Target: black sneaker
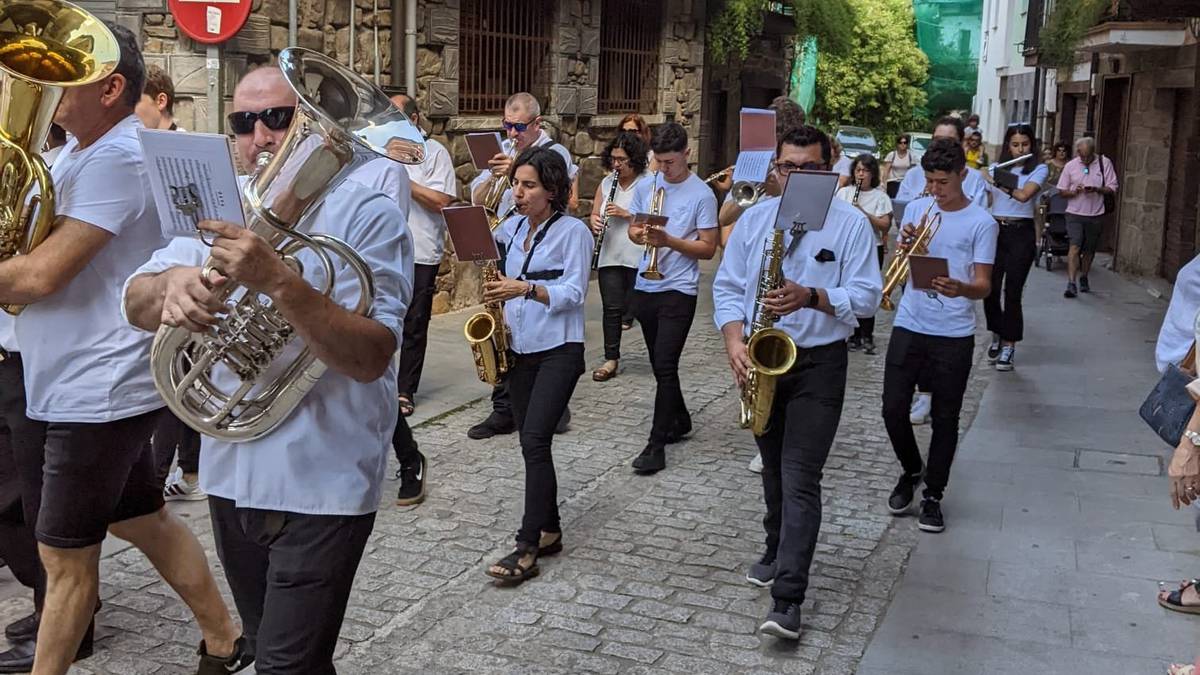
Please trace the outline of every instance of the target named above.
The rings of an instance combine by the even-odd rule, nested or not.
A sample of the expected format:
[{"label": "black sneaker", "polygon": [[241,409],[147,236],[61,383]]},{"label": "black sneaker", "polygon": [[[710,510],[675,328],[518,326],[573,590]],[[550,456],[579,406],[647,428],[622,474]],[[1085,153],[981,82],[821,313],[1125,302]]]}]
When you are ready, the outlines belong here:
[{"label": "black sneaker", "polygon": [[801,603],[776,599],[773,604],[773,608],[768,614],[765,621],[759,628],[762,633],[785,639],[796,640],[800,639],[801,623]]},{"label": "black sneaker", "polygon": [[995,363],[996,371],[1007,372],[1014,370],[1015,347],[1006,344],[1001,350],[999,357]]},{"label": "black sneaker", "polygon": [[863,344],[863,353],[866,355],[874,355],[877,353],[875,344],[872,337],[864,337],[862,342]]},{"label": "black sneaker", "polygon": [[639,474],[646,475],[655,473],[665,468],[665,447],[652,443],[647,445],[640,455],[633,460],[632,465],[635,472]]},{"label": "black sneaker", "polygon": [[27,641],[36,639],[38,632],[40,616],[37,612],[31,614],[6,626],[4,632],[6,638],[12,643]]},{"label": "black sneaker", "polygon": [[238,672],[250,666],[255,660],[254,654],[249,652],[247,640],[244,636],[238,638],[235,643],[233,654],[225,658],[220,658],[208,655],[204,641],[200,645],[197,653],[200,657],[200,662],[197,671],[197,675],[226,675]]},{"label": "black sneaker", "polygon": [[777,569],[777,565],[774,553],[767,553],[756,563],[751,564],[745,579],[753,585],[764,588],[771,586],[773,584]]},{"label": "black sneaker", "polygon": [[852,352],[861,351],[863,347],[862,339],[858,336],[851,336],[847,342],[847,349]]},{"label": "black sneaker", "polygon": [[1090,292],[1090,287],[1088,278],[1085,274],[1079,278],[1079,292],[1086,293]]},{"label": "black sneaker", "polygon": [[987,357],[990,363],[995,363],[1000,356],[1001,346],[1001,341],[999,335],[993,334],[991,342],[987,352]]},{"label": "black sneaker", "polygon": [[418,451],[419,460],[407,466],[401,466],[398,472],[400,484],[396,501],[397,506],[407,506],[421,503],[425,497],[425,490],[427,463],[425,456]]},{"label": "black sneaker", "polygon": [[1066,291],[1064,291],[1064,298],[1075,298],[1077,295],[1076,283],[1070,282],[1069,281]]},{"label": "black sneaker", "polygon": [[568,432],[570,428],[571,414],[569,407],[567,407],[559,420],[554,433],[557,434],[564,434]]},{"label": "black sneaker", "polygon": [[493,411],[484,421],[471,427],[467,433],[468,437],[472,439],[479,440],[490,438],[496,435],[505,435],[515,432],[515,424],[512,418],[503,416]]},{"label": "black sneaker", "polygon": [[933,498],[926,497],[921,502],[918,526],[921,531],[936,533],[941,533],[945,529],[944,518],[940,506],[940,500]]},{"label": "black sneaker", "polygon": [[902,474],[888,499],[888,509],[892,515],[904,515],[909,511],[912,505],[916,488],[921,482],[924,472],[913,474]]}]

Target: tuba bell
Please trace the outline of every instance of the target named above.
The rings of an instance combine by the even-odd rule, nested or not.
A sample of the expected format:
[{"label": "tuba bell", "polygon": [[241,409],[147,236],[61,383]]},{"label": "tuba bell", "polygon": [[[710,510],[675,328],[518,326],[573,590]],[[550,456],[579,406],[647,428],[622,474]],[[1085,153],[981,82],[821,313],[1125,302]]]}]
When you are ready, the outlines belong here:
[{"label": "tuba bell", "polygon": [[[361,292],[353,311],[368,316],[375,300],[374,278],[367,263],[346,243],[331,236],[301,232],[327,195],[357,168],[384,155],[408,165],[422,162],[426,150],[420,133],[380,90],[341,64],[315,52],[292,47],[279,54],[279,67],[299,98],[294,120],[277,152],[265,160],[243,190],[243,200],[250,229],[265,238],[292,268],[304,272],[298,253],[306,251],[316,258],[317,290],[331,298],[339,271],[334,262],[337,258],[357,281]],[[230,282],[220,295],[226,311],[218,324],[199,334],[162,325],[151,350],[152,372],[157,387],[171,411],[199,433],[234,443],[263,437],[285,420],[327,369],[308,348],[291,345],[297,334],[283,316],[258,294]],[[211,258],[204,270],[213,268]]]},{"label": "tuba bell", "polygon": [[[93,83],[107,77],[116,67],[121,52],[114,36],[100,20],[73,4],[59,0],[6,0],[0,6],[0,260],[27,253],[40,244],[50,232],[55,216],[55,193],[49,171],[39,154],[43,147],[55,112],[66,89]],[[23,305],[3,305],[4,312],[19,314]]]}]

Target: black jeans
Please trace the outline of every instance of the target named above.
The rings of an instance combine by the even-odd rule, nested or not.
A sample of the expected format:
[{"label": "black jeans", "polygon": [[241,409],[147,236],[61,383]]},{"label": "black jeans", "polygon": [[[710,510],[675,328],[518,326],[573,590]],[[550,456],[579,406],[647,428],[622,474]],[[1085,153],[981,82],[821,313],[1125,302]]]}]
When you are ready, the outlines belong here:
[{"label": "black jeans", "polygon": [[428,333],[428,327],[431,317],[432,301],[436,288],[436,279],[439,265],[414,264],[413,298],[405,316],[403,328],[403,340],[398,369],[398,393],[402,395],[414,396],[418,390],[425,357]]},{"label": "black jeans", "polygon": [[1020,342],[1023,338],[1022,292],[1036,254],[1035,230],[1033,219],[1013,219],[1000,222],[995,258],[991,278],[991,292],[983,302],[988,330],[1000,336],[1001,340],[1008,342]]},{"label": "black jeans", "polygon": [[839,342],[821,347],[800,350],[794,368],[779,378],[769,427],[766,433],[756,439],[763,463],[762,480],[767,511],[763,521],[768,553],[774,553],[778,565],[771,596],[777,599],[803,603],[821,521],[821,482],[823,469],[838,428],[844,398],[847,368],[847,344]]},{"label": "black jeans", "polygon": [[579,377],[584,372],[583,343],[567,343],[549,350],[527,354],[515,354],[515,360],[507,379],[519,434],[525,469],[524,514],[516,539],[518,543],[538,544],[541,532],[561,532],[557,499],[557,481],[551,450],[555,429],[573,393]]},{"label": "black jeans", "polygon": [[676,291],[650,293],[635,291],[635,308],[637,319],[640,322],[656,382],[656,390],[653,422],[649,440],[651,444],[664,445],[675,430],[691,428],[691,421],[681,389],[678,370],[680,358],[695,314],[697,297]]},{"label": "black jeans", "polygon": [[906,474],[922,472],[923,464],[909,415],[914,387],[919,380],[927,380],[932,394],[931,427],[932,433],[926,470],[924,496],[939,499],[943,497],[957,445],[959,417],[973,359],[974,337],[945,337],[921,334],[897,326],[893,331],[885,361],[882,416],[894,451]]},{"label": "black jeans", "polygon": [[406,418],[402,415],[398,415],[396,427],[393,436],[393,447],[395,455],[401,467],[410,466],[419,459],[418,446]]},{"label": "black jeans", "polygon": [[608,266],[598,269],[598,282],[602,303],[602,321],[605,356],[606,361],[620,359],[620,349],[622,334],[622,323],[632,315],[634,288],[637,277],[637,269],[618,266]]},{"label": "black jeans", "polygon": [[223,566],[247,637],[256,656],[255,670],[262,675],[334,675],[333,657],[355,574],[375,520],[375,512],[357,516],[312,515],[236,507],[232,500],[209,495],[209,503],[217,552]]},{"label": "black jeans", "polygon": [[33,590],[35,609],[41,611],[46,588],[45,572],[41,564],[34,533],[41,488],[41,450],[44,445],[46,428],[45,423],[27,419],[22,360],[18,353],[10,353],[0,364],[0,553],[19,583]]},{"label": "black jeans", "polygon": [[[855,329],[854,333],[854,337],[860,339],[864,338],[873,340],[874,331],[876,320],[874,314],[873,316],[862,318],[858,318],[858,325]],[[885,257],[885,250],[883,245],[877,245],[877,256],[881,270]]]},{"label": "black jeans", "polygon": [[178,451],[178,465],[184,473],[194,474],[199,472],[200,434],[186,425],[167,408],[160,416],[153,432],[152,444],[156,467],[155,468],[160,484],[164,482],[170,471],[171,464]]}]

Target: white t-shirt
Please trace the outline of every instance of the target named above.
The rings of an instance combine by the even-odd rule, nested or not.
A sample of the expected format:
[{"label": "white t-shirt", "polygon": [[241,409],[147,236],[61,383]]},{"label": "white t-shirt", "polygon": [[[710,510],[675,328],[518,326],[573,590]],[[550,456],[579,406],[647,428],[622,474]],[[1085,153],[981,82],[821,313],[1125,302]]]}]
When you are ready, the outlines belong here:
[{"label": "white t-shirt", "polygon": [[19,348],[15,332],[15,318],[6,312],[0,311],[0,348],[10,352],[19,352]]},{"label": "white t-shirt", "polygon": [[853,163],[853,159],[843,154],[833,166],[832,171],[844,177],[850,177],[850,169]]},{"label": "white t-shirt", "polygon": [[1165,372],[1168,364],[1178,364],[1183,360],[1194,341],[1196,333],[1195,321],[1200,310],[1200,256],[1196,256],[1178,271],[1172,296],[1158,336],[1155,353],[1156,365],[1159,372]]},{"label": "white t-shirt", "polygon": [[[910,202],[921,197],[925,191],[926,186],[925,173],[919,164],[908,171],[897,192],[896,201]],[[972,203],[987,209],[988,184],[982,177],[979,171],[968,167],[967,174],[962,183],[962,189],[964,193]]]},{"label": "white t-shirt", "polygon": [[890,163],[889,175],[885,177],[885,182],[903,181],[907,173],[914,165],[912,151],[907,152],[902,158],[896,151],[891,151],[885,156],[884,163]]},{"label": "white t-shirt", "polygon": [[163,403],[153,383],[148,361],[153,336],[133,328],[121,318],[120,295],[122,282],[165,243],[153,198],[146,188],[149,182],[136,130],[143,125],[132,113],[87,148],[79,151],[77,138],[69,141],[50,171],[57,191],[56,214],[85,222],[115,235],[62,290],[26,308],[16,321],[16,334],[23,351],[28,417],[41,421],[95,423],[123,419],[162,407]]},{"label": "white t-shirt", "polygon": [[[440,264],[444,253],[446,230],[445,220],[441,213],[432,211],[421,205],[419,201],[413,200],[408,221],[413,237],[415,263],[426,265]],[[426,160],[418,164],[404,165],[410,179],[414,184],[452,196],[457,196],[454,168],[450,155],[444,146],[434,139],[426,139]]]},{"label": "white t-shirt", "polygon": [[[716,199],[710,187],[695,175],[689,173],[686,179],[679,183],[672,184],[664,180],[660,174],[656,174],[651,187],[651,199],[657,188],[665,188],[662,214],[669,218],[665,227],[668,234],[687,240],[698,240],[699,230],[718,228],[718,209]],[[667,247],[661,247],[659,251],[659,271],[664,275],[663,279],[656,281],[643,278],[640,273],[645,270],[650,258],[649,254],[644,254],[639,264],[639,273],[635,285],[636,290],[647,292],[677,291],[694,297],[698,292],[699,270],[698,261]]]},{"label": "white t-shirt", "polygon": [[[997,217],[1033,219],[1038,199],[1036,194],[1027,201],[1023,203],[1011,197],[1005,192],[989,184],[993,199],[991,213]],[[1029,173],[1024,173],[1024,167],[1013,167],[1013,172],[1018,176],[1018,184],[1017,189],[1023,189],[1027,183],[1031,181],[1044,188],[1048,174],[1048,167],[1044,164],[1039,164]],[[994,166],[988,168],[989,174],[994,177]]]},{"label": "white t-shirt", "polygon": [[[862,208],[864,212],[876,217],[888,214],[892,214],[893,206],[890,199],[882,188],[878,187],[874,189],[860,191],[858,199],[858,206]],[[852,203],[855,189],[854,185],[848,185],[838,190],[836,196],[848,203]],[[881,231],[868,223],[870,229],[873,233],[876,245],[881,245],[883,241]]]},{"label": "white t-shirt", "polygon": [[[966,208],[951,212],[943,212],[935,206],[928,217],[942,213],[941,226],[931,240],[928,256],[947,258],[950,277],[962,281],[971,281],[974,277],[974,264],[994,264],[998,230],[997,222],[985,209],[970,203]],[[976,323],[974,301],[965,297],[951,298],[938,294],[930,298],[927,291],[911,289],[911,276],[908,281],[893,325],[923,334],[947,337],[964,337],[974,335]],[[910,203],[905,210],[902,224],[918,224],[932,198],[926,197]]]},{"label": "white t-shirt", "polygon": [[[638,268],[645,249],[631,241],[628,235],[629,219],[612,215],[608,220],[607,228],[599,260],[599,267],[617,266],[631,268]],[[619,183],[613,201],[616,205],[634,214],[648,211],[654,175],[645,171],[641,176],[636,177],[627,188],[622,188]],[[608,174],[603,180],[600,187],[603,198],[607,199],[613,184],[612,175]],[[606,204],[601,204],[601,216]]]}]

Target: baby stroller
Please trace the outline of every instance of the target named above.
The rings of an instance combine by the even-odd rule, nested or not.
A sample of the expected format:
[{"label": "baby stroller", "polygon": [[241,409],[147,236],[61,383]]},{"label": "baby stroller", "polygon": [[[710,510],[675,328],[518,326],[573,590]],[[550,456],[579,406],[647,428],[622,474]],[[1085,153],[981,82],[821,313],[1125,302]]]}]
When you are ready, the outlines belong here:
[{"label": "baby stroller", "polygon": [[1043,260],[1046,271],[1052,270],[1056,262],[1061,263],[1061,258],[1069,252],[1069,243],[1065,219],[1066,199],[1058,195],[1057,190],[1052,189],[1049,194],[1042,199],[1038,207],[1042,211],[1044,225],[1034,264],[1041,267]]}]

